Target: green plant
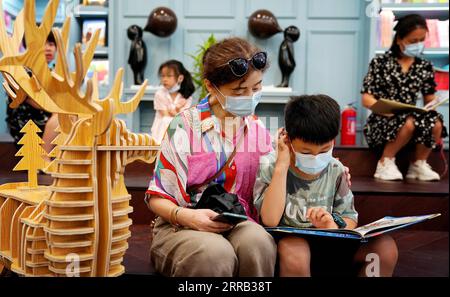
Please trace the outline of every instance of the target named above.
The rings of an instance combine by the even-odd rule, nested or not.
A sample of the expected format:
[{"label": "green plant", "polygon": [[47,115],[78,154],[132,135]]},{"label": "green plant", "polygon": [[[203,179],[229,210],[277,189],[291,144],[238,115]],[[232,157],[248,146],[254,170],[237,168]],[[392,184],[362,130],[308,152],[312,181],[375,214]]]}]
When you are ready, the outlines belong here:
[{"label": "green plant", "polygon": [[194,68],[191,74],[195,85],[197,90],[200,90],[199,98],[203,98],[207,95],[207,91],[204,85],[202,76],[203,70],[203,64],[202,62],[204,54],[209,47],[216,43],[216,39],[212,33],[208,38],[202,45],[198,45],[199,49],[195,53],[194,55],[188,54],[194,61]]}]

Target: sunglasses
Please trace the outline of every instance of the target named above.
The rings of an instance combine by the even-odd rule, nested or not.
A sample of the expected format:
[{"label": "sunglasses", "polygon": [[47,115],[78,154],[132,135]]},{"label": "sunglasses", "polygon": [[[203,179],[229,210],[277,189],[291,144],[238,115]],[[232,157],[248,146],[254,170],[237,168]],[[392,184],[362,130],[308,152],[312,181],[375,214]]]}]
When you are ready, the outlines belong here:
[{"label": "sunglasses", "polygon": [[251,58],[247,60],[248,59],[242,58],[236,58],[231,60],[227,63],[222,65],[222,66],[227,65],[230,67],[231,71],[235,76],[240,77],[244,76],[248,71],[249,67],[250,62],[251,63],[255,69],[259,70],[264,69],[267,63],[267,53],[265,52],[258,52]]}]

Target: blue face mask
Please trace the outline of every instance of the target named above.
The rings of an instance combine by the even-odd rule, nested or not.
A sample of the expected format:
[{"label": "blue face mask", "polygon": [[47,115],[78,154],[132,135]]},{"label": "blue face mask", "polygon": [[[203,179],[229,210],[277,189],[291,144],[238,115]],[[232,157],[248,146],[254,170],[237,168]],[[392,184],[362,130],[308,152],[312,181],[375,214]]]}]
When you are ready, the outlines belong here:
[{"label": "blue face mask", "polygon": [[251,96],[227,96],[223,95],[217,87],[215,87],[216,89],[221,95],[225,99],[225,103],[223,104],[219,101],[223,109],[227,111],[236,116],[243,117],[249,116],[254,113],[257,106],[261,100],[262,95],[261,91],[256,92]]},{"label": "blue face mask", "polygon": [[425,43],[423,42],[417,42],[419,43],[410,44],[405,46],[405,48],[403,52],[404,55],[411,57],[419,57],[421,56],[423,52],[425,47]]},{"label": "blue face mask", "polygon": [[332,159],[333,148],[327,152],[316,155],[298,153],[292,148],[295,153],[296,159],[296,167],[301,171],[308,174],[315,175],[320,173],[328,166]]}]

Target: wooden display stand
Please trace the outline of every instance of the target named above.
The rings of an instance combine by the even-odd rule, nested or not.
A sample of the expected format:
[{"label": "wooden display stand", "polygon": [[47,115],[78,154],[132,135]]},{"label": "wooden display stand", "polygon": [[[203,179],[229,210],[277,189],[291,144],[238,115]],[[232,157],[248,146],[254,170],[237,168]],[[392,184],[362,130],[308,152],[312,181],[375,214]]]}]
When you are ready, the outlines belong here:
[{"label": "wooden display stand", "polygon": [[[128,216],[133,210],[129,203],[130,197],[125,186],[123,173],[126,165],[137,160],[153,163],[160,148],[149,135],[132,133],[127,130],[124,122],[114,118],[118,114],[131,113],[136,109],[144,93],[147,83],[143,84],[133,99],[127,102],[121,102],[123,69],[118,71],[109,95],[103,99],[99,99],[97,79],[87,80],[85,91],[82,86],[98,40],[99,31],[94,36],[83,54],[79,43],[74,48],[76,71],[72,72],[68,68],[67,53],[70,21],[66,20],[61,30],[53,29],[58,49],[56,68],[52,71],[48,68],[44,54],[44,44],[54,22],[59,0],[50,0],[40,26],[35,25],[35,0],[25,0],[24,10],[16,17],[13,36],[9,37],[5,28],[3,13],[0,0],[0,49],[4,56],[0,60],[0,71],[5,79],[4,88],[12,100],[10,107],[16,108],[29,97],[47,112],[58,113],[58,137],[53,142],[56,146],[49,156],[56,158],[44,169],[54,177],[53,185],[46,187],[38,186],[34,179],[36,169],[45,168],[38,156],[29,154],[41,150],[34,145],[19,151],[25,165],[17,166],[18,170],[28,170],[33,178],[27,182],[0,185],[0,268],[4,266],[21,275],[33,276],[117,276],[124,273],[123,257],[128,247],[127,240],[130,236],[129,226],[133,223]],[[18,52],[24,33],[27,43],[27,49],[24,54]],[[34,131],[29,123],[29,133]]]}]

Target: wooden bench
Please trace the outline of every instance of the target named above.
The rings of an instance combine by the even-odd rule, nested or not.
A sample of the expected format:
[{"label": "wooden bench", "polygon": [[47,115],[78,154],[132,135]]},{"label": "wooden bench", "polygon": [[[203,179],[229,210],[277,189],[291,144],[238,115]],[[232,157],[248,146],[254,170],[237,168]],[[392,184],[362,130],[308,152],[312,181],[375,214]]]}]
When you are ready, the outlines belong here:
[{"label": "wooden bench", "polygon": [[[448,252],[449,190],[448,175],[439,182],[428,183],[407,181],[403,182],[388,182],[376,181],[372,177],[378,159],[377,155],[366,148],[351,148],[336,148],[335,153],[345,165],[349,167],[352,175],[352,190],[355,196],[355,206],[360,215],[360,224],[365,224],[387,215],[399,216],[424,214],[438,212],[442,213],[442,216],[431,221],[413,226],[406,230],[402,230],[392,233],[397,240],[400,251],[400,258],[396,272],[396,276],[448,276]],[[125,181],[129,192],[132,196],[131,205],[135,209],[130,216],[134,222],[131,227],[132,235],[129,241],[129,248],[124,259],[127,274],[141,274],[154,275],[155,271],[150,263],[149,254],[151,239],[150,223],[154,216],[148,209],[143,200],[153,167],[147,164],[136,162],[127,166],[125,173]],[[26,179],[26,172],[10,172],[18,158],[14,158],[15,148],[11,143],[0,143],[0,155],[2,162],[0,169],[0,184],[16,181],[22,181]],[[438,152],[433,152],[430,162],[438,171],[442,169]],[[399,159],[400,169],[405,171],[408,163],[408,157],[404,156]],[[40,184],[51,184],[51,177],[40,174],[39,178]],[[445,153],[448,159],[448,149]]]}]

